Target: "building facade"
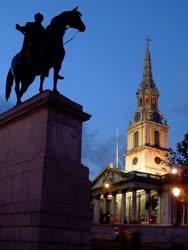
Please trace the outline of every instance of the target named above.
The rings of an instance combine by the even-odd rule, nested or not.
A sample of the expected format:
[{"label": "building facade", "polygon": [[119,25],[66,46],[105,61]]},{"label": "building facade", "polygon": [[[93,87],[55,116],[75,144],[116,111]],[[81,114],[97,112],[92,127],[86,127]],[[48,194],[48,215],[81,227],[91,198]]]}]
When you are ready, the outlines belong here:
[{"label": "building facade", "polygon": [[166,119],[160,111],[158,107],[159,90],[157,88],[153,79],[152,70],[151,57],[148,42],[147,41],[144,59],[144,66],[143,77],[136,95],[137,99],[137,110],[133,114],[127,132],[127,151],[125,155],[125,169],[121,170],[112,167],[112,163],[108,166],[96,177],[92,183],[92,197],[93,219],[93,223],[118,223],[122,224],[129,223],[156,223],[161,224],[188,223],[188,208],[187,201],[181,198],[175,198],[172,193],[175,184],[180,186],[183,183],[184,192],[187,192],[187,188],[188,184],[187,177],[175,176],[170,173],[170,168],[165,164],[168,156],[168,127]]}]

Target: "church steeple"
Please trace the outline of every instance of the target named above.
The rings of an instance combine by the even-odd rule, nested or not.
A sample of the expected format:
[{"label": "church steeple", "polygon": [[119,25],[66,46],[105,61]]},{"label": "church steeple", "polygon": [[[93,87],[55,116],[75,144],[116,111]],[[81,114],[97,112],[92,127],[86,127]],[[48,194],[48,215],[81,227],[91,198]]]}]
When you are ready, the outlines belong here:
[{"label": "church steeple", "polygon": [[152,72],[151,56],[149,46],[149,42],[151,41],[147,36],[146,41],[146,45],[144,57],[144,68],[143,77],[139,86],[139,88],[136,94],[137,98],[137,107],[136,112],[133,113],[131,121],[128,128],[126,162],[126,171],[138,171],[146,173],[157,174],[161,175],[168,173],[168,167],[164,167],[164,164],[161,163],[165,161],[168,151],[168,126],[164,118],[163,114],[159,111],[158,106],[158,102],[159,92],[154,82]]}]

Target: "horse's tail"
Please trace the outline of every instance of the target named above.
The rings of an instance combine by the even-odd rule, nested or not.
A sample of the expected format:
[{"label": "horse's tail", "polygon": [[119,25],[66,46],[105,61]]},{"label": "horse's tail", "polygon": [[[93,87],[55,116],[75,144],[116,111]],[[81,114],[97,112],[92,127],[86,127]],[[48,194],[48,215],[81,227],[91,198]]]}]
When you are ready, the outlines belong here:
[{"label": "horse's tail", "polygon": [[6,89],[5,96],[6,100],[8,100],[10,96],[12,85],[13,87],[14,77],[12,73],[11,69],[10,67],[8,74],[7,73],[6,84]]}]

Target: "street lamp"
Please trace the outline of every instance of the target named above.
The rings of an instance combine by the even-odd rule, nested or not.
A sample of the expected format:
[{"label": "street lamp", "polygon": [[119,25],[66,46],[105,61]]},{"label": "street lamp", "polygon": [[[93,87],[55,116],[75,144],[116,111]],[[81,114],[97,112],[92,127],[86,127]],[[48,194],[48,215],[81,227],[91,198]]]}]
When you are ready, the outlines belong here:
[{"label": "street lamp", "polygon": [[[182,215],[182,224],[186,223],[185,222],[185,206],[184,197],[185,199],[183,192],[183,190],[179,189],[181,188],[175,187],[172,190],[172,192],[174,196],[174,198],[175,196],[177,200],[182,202],[182,207],[183,205],[182,210],[183,214]],[[176,220],[176,224],[180,224],[181,220],[181,216],[177,208]]]},{"label": "street lamp", "polygon": [[177,168],[172,168],[171,173],[175,175],[175,174],[179,173],[178,172]]},{"label": "street lamp", "polygon": [[172,190],[173,195],[177,198],[178,197],[180,196],[181,190],[180,188],[176,187],[175,186]]}]

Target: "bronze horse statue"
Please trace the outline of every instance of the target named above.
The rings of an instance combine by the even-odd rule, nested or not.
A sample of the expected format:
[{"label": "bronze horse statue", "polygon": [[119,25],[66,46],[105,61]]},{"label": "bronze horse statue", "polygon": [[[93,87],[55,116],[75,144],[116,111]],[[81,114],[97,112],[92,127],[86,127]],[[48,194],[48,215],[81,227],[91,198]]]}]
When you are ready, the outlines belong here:
[{"label": "bronze horse statue", "polygon": [[40,84],[39,91],[42,92],[43,90],[43,83],[45,79],[48,75],[49,70],[53,67],[53,91],[57,93],[57,82],[60,78],[59,73],[65,55],[65,51],[63,45],[63,37],[67,28],[74,28],[81,32],[84,32],[86,28],[84,24],[81,19],[81,14],[78,10],[78,6],[72,10],[63,12],[51,20],[50,24],[46,27],[45,36],[44,42],[39,49],[38,58],[40,63],[35,66],[27,64],[22,63],[20,59],[20,52],[14,56],[11,63],[11,67],[9,70],[6,81],[6,91],[5,96],[7,101],[10,96],[11,89],[15,80],[15,90],[17,98],[17,104],[21,103],[21,99],[23,95],[34,80],[36,76],[40,75]]}]

